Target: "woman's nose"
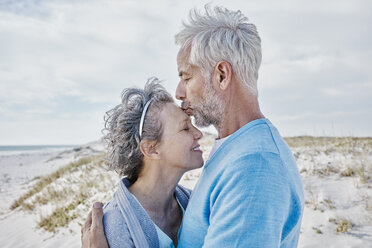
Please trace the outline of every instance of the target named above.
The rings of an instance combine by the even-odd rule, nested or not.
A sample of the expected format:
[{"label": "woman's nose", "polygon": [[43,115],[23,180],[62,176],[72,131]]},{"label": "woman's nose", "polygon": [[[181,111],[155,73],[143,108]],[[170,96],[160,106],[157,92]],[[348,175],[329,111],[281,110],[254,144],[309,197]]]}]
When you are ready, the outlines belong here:
[{"label": "woman's nose", "polygon": [[203,136],[202,132],[198,129],[195,127],[194,128],[195,132],[194,130],[194,138],[197,140],[201,139]]}]

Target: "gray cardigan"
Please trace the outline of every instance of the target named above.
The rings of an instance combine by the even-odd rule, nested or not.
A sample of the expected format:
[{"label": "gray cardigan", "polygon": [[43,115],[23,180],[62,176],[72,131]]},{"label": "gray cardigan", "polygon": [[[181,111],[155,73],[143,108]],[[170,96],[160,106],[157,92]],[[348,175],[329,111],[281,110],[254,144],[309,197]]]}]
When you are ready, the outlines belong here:
[{"label": "gray cardigan", "polygon": [[[108,243],[111,248],[117,248],[121,247],[130,248],[134,247],[143,248],[159,248],[159,241],[155,225],[145,210],[128,190],[128,187],[132,184],[124,177],[120,182],[117,190],[114,194],[112,200],[105,205],[104,210],[103,224],[105,233]],[[191,192],[190,190],[178,185],[176,186],[175,193],[177,198],[184,209],[186,209]]]}]

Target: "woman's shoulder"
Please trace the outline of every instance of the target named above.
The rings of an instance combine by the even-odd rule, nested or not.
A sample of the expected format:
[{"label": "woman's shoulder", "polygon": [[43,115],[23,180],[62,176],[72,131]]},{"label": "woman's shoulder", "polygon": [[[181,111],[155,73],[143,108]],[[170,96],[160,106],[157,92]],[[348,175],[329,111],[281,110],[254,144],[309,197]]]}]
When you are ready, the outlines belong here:
[{"label": "woman's shoulder", "polygon": [[109,245],[109,247],[122,247],[124,243],[126,246],[124,247],[134,247],[133,241],[130,234],[127,224],[123,216],[117,203],[113,199],[104,206],[103,212],[104,210],[103,222],[105,234]]},{"label": "woman's shoulder", "polygon": [[193,191],[189,189],[179,184],[178,184],[176,188],[176,193],[180,193],[184,194],[189,198],[192,192]]},{"label": "woman's shoulder", "polygon": [[176,196],[178,199],[183,208],[186,209],[188,204],[189,199],[192,192],[191,190],[183,186],[178,184],[175,191]]},{"label": "woman's shoulder", "polygon": [[118,217],[122,215],[120,211],[120,209],[117,203],[114,199],[113,199],[104,205],[103,210],[104,215],[104,219],[107,218],[109,219],[113,217]]},{"label": "woman's shoulder", "polygon": [[115,229],[118,227],[121,227],[128,231],[127,224],[119,207],[117,202],[113,199],[110,201],[104,206],[103,211],[104,215],[103,216],[103,223],[104,227],[108,229],[108,230]]}]

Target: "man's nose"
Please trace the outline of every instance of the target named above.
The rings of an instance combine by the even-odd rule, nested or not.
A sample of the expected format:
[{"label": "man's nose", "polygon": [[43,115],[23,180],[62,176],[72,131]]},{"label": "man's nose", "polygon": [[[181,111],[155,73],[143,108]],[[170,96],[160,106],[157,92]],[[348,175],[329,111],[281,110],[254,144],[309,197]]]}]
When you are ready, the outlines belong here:
[{"label": "man's nose", "polygon": [[176,91],[176,97],[178,100],[182,100],[186,98],[185,88],[182,82],[182,81],[181,79],[177,86]]}]

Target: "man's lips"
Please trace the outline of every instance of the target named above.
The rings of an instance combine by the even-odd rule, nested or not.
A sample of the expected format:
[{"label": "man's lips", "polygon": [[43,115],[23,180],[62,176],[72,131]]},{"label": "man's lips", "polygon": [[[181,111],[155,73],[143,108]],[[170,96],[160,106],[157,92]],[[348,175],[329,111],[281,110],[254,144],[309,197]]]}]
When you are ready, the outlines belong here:
[{"label": "man's lips", "polygon": [[190,116],[191,114],[192,116],[192,109],[190,108],[186,108],[188,109],[183,109],[186,114]]},{"label": "man's lips", "polygon": [[184,110],[188,108],[189,108],[189,104],[187,102],[183,101],[181,104],[181,108]]},{"label": "man's lips", "polygon": [[192,115],[192,113],[193,109],[189,107],[191,106],[185,102],[182,102],[181,107],[181,108],[186,114],[191,115]]}]

